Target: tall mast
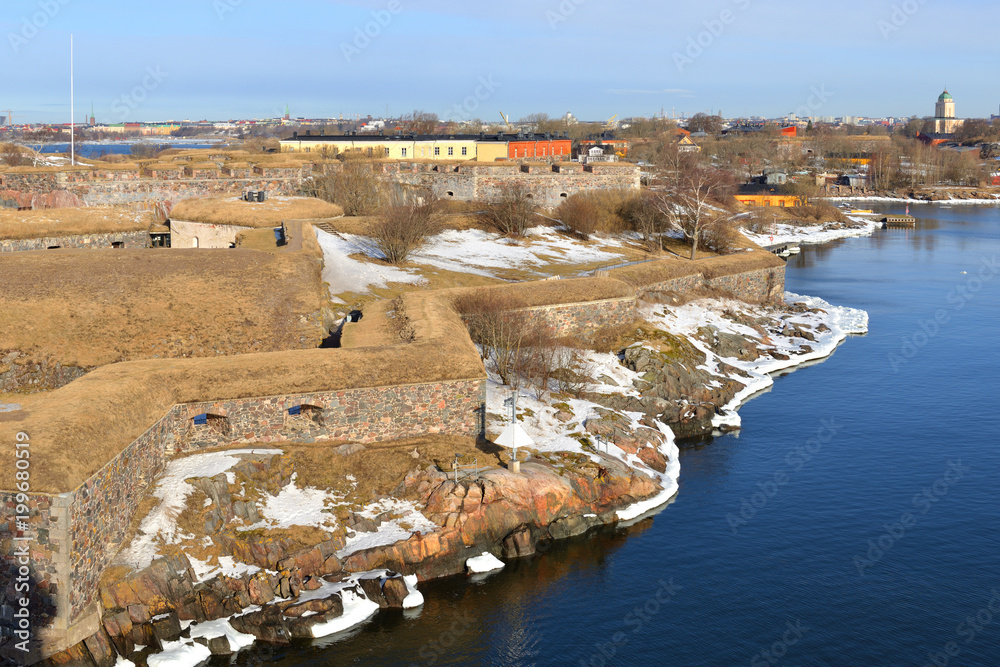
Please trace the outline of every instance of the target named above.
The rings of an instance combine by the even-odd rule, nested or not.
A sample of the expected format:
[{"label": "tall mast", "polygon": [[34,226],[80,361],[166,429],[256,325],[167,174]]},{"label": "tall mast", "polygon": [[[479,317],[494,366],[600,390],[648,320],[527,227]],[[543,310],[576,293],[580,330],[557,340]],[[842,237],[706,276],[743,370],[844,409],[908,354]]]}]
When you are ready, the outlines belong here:
[{"label": "tall mast", "polygon": [[71,161],[71,165],[75,165],[75,118],[74,95],[74,82],[73,59],[73,36],[71,33],[70,49],[71,83]]}]

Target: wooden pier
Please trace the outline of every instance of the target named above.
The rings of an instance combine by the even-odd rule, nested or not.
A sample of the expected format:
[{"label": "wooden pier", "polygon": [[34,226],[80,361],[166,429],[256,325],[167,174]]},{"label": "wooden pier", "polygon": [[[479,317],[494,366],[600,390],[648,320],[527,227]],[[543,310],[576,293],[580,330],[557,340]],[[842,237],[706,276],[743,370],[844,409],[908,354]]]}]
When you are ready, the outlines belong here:
[{"label": "wooden pier", "polygon": [[883,228],[906,228],[915,227],[916,223],[916,219],[912,216],[908,215],[889,215],[882,218]]}]

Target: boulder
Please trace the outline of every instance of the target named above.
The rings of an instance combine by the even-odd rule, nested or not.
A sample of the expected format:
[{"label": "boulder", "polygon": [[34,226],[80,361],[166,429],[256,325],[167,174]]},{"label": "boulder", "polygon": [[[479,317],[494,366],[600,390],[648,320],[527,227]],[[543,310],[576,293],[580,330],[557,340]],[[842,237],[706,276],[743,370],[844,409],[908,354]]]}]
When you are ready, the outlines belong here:
[{"label": "boulder", "polygon": [[208,639],[206,644],[213,655],[232,655],[234,652],[226,636],[216,636]]},{"label": "boulder", "polygon": [[532,538],[531,530],[526,526],[521,526],[507,535],[502,541],[501,545],[504,559],[519,558],[529,556],[535,554],[535,547]]},{"label": "boulder", "polygon": [[181,628],[178,615],[175,613],[165,613],[152,619],[152,630],[153,634],[160,642],[169,641],[177,641],[181,633]]},{"label": "boulder", "polygon": [[132,631],[133,625],[129,617],[128,613],[123,611],[116,614],[106,615],[103,619],[103,626],[116,650],[121,655],[130,655],[134,649],[135,644],[132,638]]},{"label": "boulder", "polygon": [[117,654],[108,636],[103,630],[99,630],[96,634],[90,636],[83,642],[90,654],[92,662],[95,667],[114,667],[117,661]]},{"label": "boulder", "polygon": [[402,577],[394,577],[386,580],[382,588],[382,592],[388,607],[401,609],[404,601],[408,594],[407,586]]},{"label": "boulder", "polygon": [[377,603],[381,609],[389,606],[383,593],[380,578],[363,578],[358,581],[367,598],[372,601]]}]

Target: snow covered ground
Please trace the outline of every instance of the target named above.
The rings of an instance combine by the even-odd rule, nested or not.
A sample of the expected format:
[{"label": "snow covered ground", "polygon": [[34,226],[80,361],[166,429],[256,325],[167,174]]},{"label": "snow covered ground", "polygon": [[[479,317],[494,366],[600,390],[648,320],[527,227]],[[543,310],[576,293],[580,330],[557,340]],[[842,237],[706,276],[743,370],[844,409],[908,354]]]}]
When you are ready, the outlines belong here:
[{"label": "snow covered ground", "polygon": [[[802,303],[826,312],[796,314],[783,319],[790,324],[806,325],[814,330],[824,323],[830,330],[815,335],[816,342],[777,335],[770,336],[767,344],[761,342],[758,346],[789,356],[788,361],[765,356],[754,362],[746,362],[733,358],[722,359],[695,335],[700,327],[713,326],[720,331],[761,339],[758,331],[722,317],[725,310],[742,311],[757,317],[764,315],[763,309],[738,301],[710,299],[670,308],[660,305],[648,305],[642,315],[645,319],[673,334],[684,336],[707,356],[706,368],[724,378],[718,366],[721,360],[741,370],[742,375],[733,378],[746,385],[713,423],[716,427],[741,425],[737,409],[749,398],[773,385],[771,373],[829,356],[848,335],[867,333],[869,316],[864,311],[831,305],[821,299],[787,293],[787,303]],[[583,446],[579,438],[587,434],[583,427],[588,419],[599,419],[602,406],[586,400],[567,399],[555,407],[550,400],[540,400],[534,390],[520,388],[517,401],[522,427],[533,440],[539,452],[567,451],[583,454],[598,462],[601,458],[591,449]],[[679,453],[672,430],[665,424],[657,422],[656,426],[666,442],[661,448],[668,461],[666,473],[658,473],[636,457],[611,444],[600,446],[601,451],[660,481],[663,491],[655,497],[619,511],[618,518],[623,521],[631,520],[664,506],[677,493],[680,470]],[[616,355],[591,352],[578,353],[574,364],[581,375],[595,379],[584,389],[588,392],[639,396],[632,383],[641,377],[622,365]],[[508,423],[504,401],[513,393],[491,371],[487,396],[488,429],[499,433]],[[555,416],[568,407],[573,417],[564,422]],[[636,429],[643,414],[626,413]]]},{"label": "snow covered ground", "polygon": [[[498,234],[475,229],[445,231],[430,238],[425,246],[409,259],[412,263],[449,271],[498,278],[498,271],[513,269],[533,272],[545,276],[544,267],[553,264],[580,264],[609,262],[621,258],[619,254],[610,250],[622,245],[621,241],[607,237],[589,244],[567,237],[550,227],[538,227],[528,230],[527,240],[508,239]],[[331,234],[316,229],[318,241],[324,252],[325,264],[322,279],[330,285],[330,295],[349,292],[362,293],[394,283],[421,285],[427,282],[416,269],[405,269],[355,259],[350,255],[363,255],[374,260],[384,258],[368,237],[349,234]]]},{"label": "snow covered ground", "polygon": [[[574,264],[581,263],[608,262],[620,258],[618,254],[597,248],[565,236],[550,227],[536,227],[528,230],[528,242],[505,238],[497,234],[474,229],[459,231],[450,230],[433,237],[427,245],[412,257],[413,262],[451,271],[495,277],[491,269],[520,269],[531,270],[555,263]],[[605,245],[621,245],[612,241],[605,241]]]},{"label": "snow covered ground", "polygon": [[[188,498],[196,488],[185,480],[198,477],[212,477],[225,473],[231,485],[237,480],[230,469],[241,461],[240,455],[252,455],[258,458],[282,454],[281,449],[241,449],[197,454],[172,461],[158,481],[153,495],[161,501],[142,521],[137,535],[127,549],[123,550],[117,559],[119,563],[140,569],[147,567],[161,552],[162,547],[193,541],[196,536],[178,532],[177,517],[186,507]],[[338,522],[331,510],[345,504],[343,496],[328,490],[301,487],[296,484],[297,475],[293,474],[291,481],[275,496],[266,494],[257,502],[262,520],[254,524],[236,527],[241,531],[289,528],[293,526],[311,526],[331,531],[337,528]],[[370,503],[355,511],[357,515],[371,519],[388,514],[375,532],[348,531],[345,546],[336,554],[342,558],[361,550],[388,545],[410,538],[414,532],[429,533],[438,527],[424,516],[414,502],[388,498]],[[220,575],[235,577],[250,575],[260,571],[259,567],[239,562],[226,555],[204,561],[187,552],[197,580],[202,583]],[[201,546],[211,547],[211,537],[204,537]],[[346,481],[356,485],[354,478],[348,475]]]},{"label": "snow covered ground", "polygon": [[140,569],[147,568],[158,554],[160,546],[176,544],[193,537],[178,533],[176,518],[185,508],[187,499],[196,489],[185,480],[195,477],[212,477],[226,472],[242,461],[237,455],[248,454],[271,456],[281,454],[281,450],[261,448],[199,454],[171,461],[159,479],[152,495],[161,501],[141,522],[138,533],[129,547],[121,552],[117,558],[117,562]]},{"label": "snow covered ground", "polygon": [[847,217],[858,226],[848,228],[838,227],[836,223],[829,223],[805,226],[777,223],[773,234],[757,234],[742,229],[744,235],[759,245],[766,246],[789,243],[804,244],[818,244],[844,238],[871,236],[876,230],[881,228],[881,223],[871,218],[865,217]]},{"label": "snow covered ground", "polygon": [[342,559],[356,552],[375,547],[391,545],[410,538],[415,531],[424,534],[437,530],[437,526],[423,515],[413,501],[407,501],[391,498],[387,498],[370,504],[356,514],[370,519],[387,512],[400,517],[383,522],[375,532],[359,532],[348,535],[345,546],[335,554]]},{"label": "snow covered ground", "polygon": [[367,245],[360,241],[364,238],[351,235],[335,235],[316,229],[317,239],[324,253],[323,280],[329,284],[329,292],[331,296],[350,292],[357,293],[365,293],[374,288],[385,288],[390,283],[421,284],[427,282],[414,271],[361,261],[350,257],[351,254],[366,253]]},{"label": "snow covered ground", "polygon": [[765,355],[754,361],[718,357],[706,343],[696,336],[698,329],[709,325],[723,332],[760,339],[760,334],[753,329],[723,317],[722,312],[729,310],[760,316],[760,309],[736,300],[700,300],[675,308],[668,309],[661,306],[647,306],[644,318],[661,326],[672,333],[686,336],[693,345],[706,354],[708,368],[722,378],[717,362],[722,361],[741,370],[745,375],[733,378],[746,385],[723,410],[713,423],[717,427],[725,426],[738,427],[741,422],[737,409],[750,397],[771,387],[774,381],[770,374],[831,355],[847,336],[868,333],[868,313],[862,310],[832,305],[819,298],[786,293],[786,304],[803,303],[810,308],[819,309],[826,313],[806,313],[793,315],[784,319],[787,323],[807,326],[815,332],[824,323],[830,330],[815,334],[816,342],[778,335],[769,335],[769,343],[759,342],[758,347],[763,350],[771,350],[790,357],[786,360]]},{"label": "snow covered ground", "polygon": [[[517,402],[521,426],[534,442],[534,449],[543,452],[571,452],[584,455],[596,462],[601,462],[601,456],[589,448],[585,448],[579,438],[586,436],[593,439],[583,428],[587,420],[600,418],[604,406],[583,399],[567,399],[554,406],[550,400],[540,400],[535,390],[523,388],[518,391]],[[679,451],[675,443],[673,433],[666,424],[657,423],[657,428],[664,437],[665,444],[660,447],[668,462],[665,473],[659,473],[635,456],[610,443],[600,445],[601,453],[618,459],[633,468],[659,481],[664,490],[655,497],[618,512],[620,520],[628,520],[664,505],[677,493],[680,472]],[[573,363],[580,374],[596,380],[585,387],[586,391],[609,394],[640,395],[633,387],[633,381],[639,379],[639,375],[623,366],[616,355],[590,351],[579,353]],[[513,393],[490,371],[487,395],[488,431],[499,432],[510,422],[507,418],[497,416],[510,414],[503,402]],[[555,416],[568,405],[572,418],[564,422]],[[639,413],[627,413],[636,429],[643,415]],[[572,353],[568,350],[562,350],[567,355]]]},{"label": "snow covered ground", "polygon": [[903,198],[897,198],[881,196],[849,197],[832,197],[826,198],[827,201],[868,202],[904,203],[915,204],[931,204],[944,205],[967,204],[974,205],[993,204],[1000,203],[1000,194],[995,194],[989,199],[953,199],[938,201],[928,201],[919,199]]}]

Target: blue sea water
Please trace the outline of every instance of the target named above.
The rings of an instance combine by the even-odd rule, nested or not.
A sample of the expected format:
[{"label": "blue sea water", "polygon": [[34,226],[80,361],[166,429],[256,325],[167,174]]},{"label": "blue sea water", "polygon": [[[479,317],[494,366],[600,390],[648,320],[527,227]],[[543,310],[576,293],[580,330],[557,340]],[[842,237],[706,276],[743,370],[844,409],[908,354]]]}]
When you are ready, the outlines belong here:
[{"label": "blue sea water", "polygon": [[[126,155],[130,154],[132,145],[136,143],[150,143],[150,139],[146,139],[129,141],[92,143],[84,142],[76,144],[75,149],[77,155],[84,158],[94,159],[104,155],[110,155],[119,154]],[[157,139],[156,143],[169,143],[173,148],[194,149],[205,149],[218,148],[220,143],[197,143],[183,140],[179,141],[166,138],[162,140]],[[28,146],[44,154],[59,154],[64,153],[69,154],[71,147],[69,143],[59,143],[55,144],[34,144]]]},{"label": "blue sea water", "polygon": [[479,584],[460,577],[420,585],[428,602],[414,613],[385,613],[351,635],[287,647],[256,646],[235,659],[237,664],[320,665],[851,665],[1000,665],[1000,354],[996,345],[1000,318],[1000,207],[916,206],[917,229],[878,231],[875,236],[809,247],[788,263],[788,290],[869,311],[870,334],[848,339],[830,359],[780,377],[772,390],[743,406],[743,431],[683,447],[679,495],[670,507],[633,527],[612,529],[556,546],[545,555],[517,562]]}]

